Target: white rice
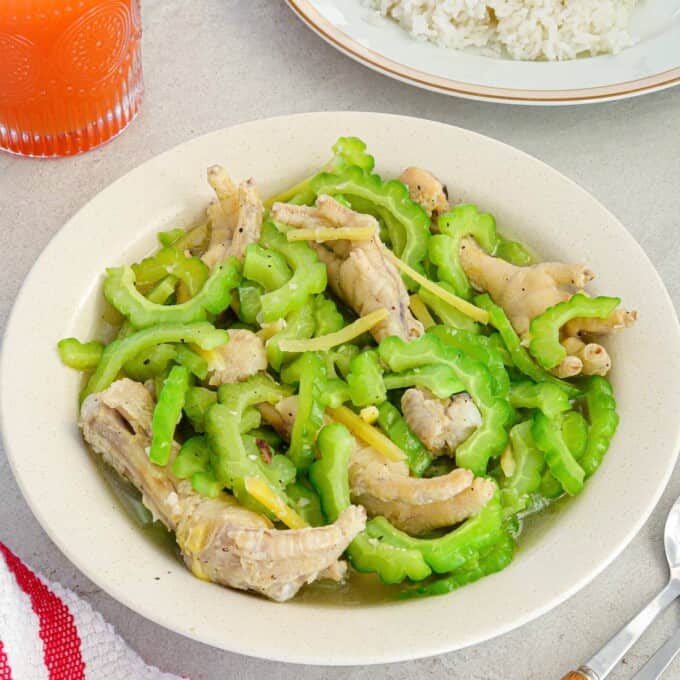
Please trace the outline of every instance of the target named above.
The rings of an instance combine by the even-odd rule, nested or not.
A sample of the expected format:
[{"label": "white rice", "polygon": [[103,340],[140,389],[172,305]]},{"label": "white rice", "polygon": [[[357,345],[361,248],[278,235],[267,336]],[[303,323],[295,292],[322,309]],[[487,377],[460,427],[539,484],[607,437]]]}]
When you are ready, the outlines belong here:
[{"label": "white rice", "polygon": [[631,10],[638,0],[364,0],[366,5],[395,20],[414,37],[432,42],[440,46],[458,49],[470,47],[485,48],[514,59],[531,60],[566,60],[589,54],[616,53],[635,42],[628,30]]}]

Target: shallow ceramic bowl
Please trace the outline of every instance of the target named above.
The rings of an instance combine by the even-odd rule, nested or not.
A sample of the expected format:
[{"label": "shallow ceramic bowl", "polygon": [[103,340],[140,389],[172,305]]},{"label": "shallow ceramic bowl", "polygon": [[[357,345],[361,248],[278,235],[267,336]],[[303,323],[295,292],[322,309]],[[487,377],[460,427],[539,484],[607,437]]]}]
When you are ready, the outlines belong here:
[{"label": "shallow ceramic bowl", "polygon": [[[550,610],[585,585],[621,552],[647,518],[665,486],[676,459],[680,402],[679,326],[667,292],[646,255],[612,214],[576,184],[537,160],[489,138],[436,122],[370,113],[316,113],[253,122],[195,139],[154,158],[111,185],[69,221],[43,252],[25,282],[12,313],[2,353],[2,417],[9,459],[25,498],[49,536],[89,578],[123,604],[163,626],[209,644],[245,654],[293,662],[324,664],[365,664],[419,658],[474,644],[512,629]],[[222,162],[235,178],[255,177],[266,196],[313,172],[328,159],[330,146],[340,134],[362,136],[377,159],[379,172],[392,177],[410,163],[428,168],[447,183],[453,200],[475,202],[495,215],[503,232],[529,242],[542,256],[586,263],[599,275],[591,290],[621,296],[626,307],[640,310],[638,325],[607,341],[615,367],[612,377],[620,407],[621,425],[601,470],[588,482],[583,493],[530,528],[513,563],[504,571],[444,597],[341,608],[297,602],[278,604],[200,581],[183,568],[171,552],[156,545],[123,512],[83,446],[76,424],[79,375],[61,366],[54,346],[62,336],[88,337],[99,320],[102,273],[107,266],[134,260],[154,247],[156,231],[195,220],[210,197],[204,168]]]}]

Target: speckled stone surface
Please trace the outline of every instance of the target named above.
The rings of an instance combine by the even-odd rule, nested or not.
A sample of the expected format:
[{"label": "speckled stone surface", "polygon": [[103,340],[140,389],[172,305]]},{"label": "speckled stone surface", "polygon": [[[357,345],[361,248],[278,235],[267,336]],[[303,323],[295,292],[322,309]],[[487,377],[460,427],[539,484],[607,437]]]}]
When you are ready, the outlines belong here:
[{"label": "speckled stone surface", "polygon": [[[195,0],[144,0],[144,65],[147,90],[141,116],[118,140],[84,156],[58,161],[27,160],[0,154],[0,225],[3,265],[0,271],[0,323],[3,327],[22,280],[49,239],[72,214],[110,182],[148,158],[194,136],[251,119],[314,110],[371,110],[425,117],[462,126],[499,139],[541,158],[588,189],[618,216],[639,241],[660,272],[676,305],[680,298],[680,88],[622,102],[583,107],[553,108],[518,108],[459,100],[417,90],[372,72],[337,53],[299,23],[281,0]],[[586,659],[662,587],[667,576],[661,540],[665,515],[680,491],[680,473],[676,472],[653,516],[617,561],[585,589],[549,614],[503,637],[462,651],[415,662],[365,668],[302,667],[257,660],[215,650],[162,629],[121,606],[87,580],[51,543],[25,505],[2,452],[0,456],[0,538],[36,569],[80,594],[103,614],[149,663],[195,679],[348,680],[397,680],[417,678],[458,678],[468,680],[554,679]],[[670,607],[610,677],[628,679],[679,624],[677,604]],[[680,679],[679,661],[664,676]]]}]

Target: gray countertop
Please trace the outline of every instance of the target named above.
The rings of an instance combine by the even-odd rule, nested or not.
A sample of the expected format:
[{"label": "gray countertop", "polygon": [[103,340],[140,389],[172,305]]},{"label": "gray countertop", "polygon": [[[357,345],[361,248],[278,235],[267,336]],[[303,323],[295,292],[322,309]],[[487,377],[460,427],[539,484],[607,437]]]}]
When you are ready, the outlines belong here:
[{"label": "gray countertop", "polygon": [[[144,54],[146,93],[141,116],[117,141],[82,156],[58,161],[25,160],[0,153],[0,220],[3,266],[0,272],[0,322],[3,326],[22,280],[44,246],[69,217],[110,182],[148,158],[196,135],[252,119],[314,110],[368,110],[424,117],[457,125],[497,138],[536,156],[580,183],[614,212],[637,238],[660,272],[676,304],[680,299],[680,239],[677,234],[680,211],[680,88],[622,102],[566,108],[513,107],[460,100],[422,91],[379,75],[342,56],[305,28],[280,0],[144,0]],[[366,668],[299,667],[253,659],[212,649],[158,627],[120,605],[86,579],[52,544],[28,509],[14,481],[3,451],[0,455],[0,538],[39,572],[73,589],[100,611],[150,664],[196,679],[229,678],[396,680],[404,678],[526,679],[556,678],[588,657],[663,586],[667,575],[661,540],[665,515],[680,490],[680,472],[676,471],[658,507],[635,540],[601,576],[557,609],[520,629],[476,647],[421,661]],[[611,677],[627,679],[679,624],[676,604],[660,618]],[[680,661],[665,676],[680,679]]]}]

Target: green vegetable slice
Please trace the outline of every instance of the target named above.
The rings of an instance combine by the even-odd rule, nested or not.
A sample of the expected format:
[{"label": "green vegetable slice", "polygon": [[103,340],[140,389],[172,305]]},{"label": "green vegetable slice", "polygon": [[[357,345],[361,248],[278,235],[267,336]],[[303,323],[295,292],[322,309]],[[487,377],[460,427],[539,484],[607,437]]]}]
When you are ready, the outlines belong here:
[{"label": "green vegetable slice", "polygon": [[598,318],[607,318],[621,302],[620,298],[610,297],[602,297],[590,298],[578,292],[568,300],[554,305],[533,319],[530,326],[531,341],[529,347],[530,353],[542,367],[548,369],[557,366],[567,355],[566,349],[559,343],[559,332],[561,327],[575,317]]},{"label": "green vegetable slice", "polygon": [[262,226],[261,245],[276,252],[284,258],[294,273],[283,285],[264,294],[260,298],[262,323],[267,323],[284,318],[290,313],[299,309],[308,302],[310,296],[323,292],[327,286],[326,266],[320,262],[316,254],[306,242],[290,243],[271,221],[267,220]]},{"label": "green vegetable slice", "polygon": [[386,227],[395,254],[417,271],[423,272],[423,261],[426,255],[430,236],[430,218],[422,207],[410,199],[409,192],[404,184],[396,180],[384,181],[377,175],[373,175],[356,166],[351,166],[338,174],[322,173],[313,180],[312,185],[315,195],[327,194],[333,196],[340,194],[349,202],[353,209],[376,216]]},{"label": "green vegetable slice", "polygon": [[298,382],[299,386],[298,391],[298,408],[291,436],[290,447],[287,454],[299,470],[307,470],[314,460],[314,447],[317,435],[324,422],[324,407],[322,403],[326,380],[326,372],[325,363],[318,354],[307,352],[285,369],[282,377],[286,383]]},{"label": "green vegetable slice", "polygon": [[87,370],[95,368],[99,362],[104,349],[104,344],[97,341],[82,343],[75,338],[66,338],[59,341],[57,346],[62,363],[67,366],[79,370]]},{"label": "green vegetable slice", "polygon": [[534,362],[522,345],[518,336],[502,308],[493,303],[488,293],[475,297],[475,304],[489,312],[490,322],[500,334],[515,366],[519,371],[537,383],[550,382],[560,387],[572,398],[580,395],[581,391],[577,387],[550,374]]},{"label": "green vegetable slice", "polygon": [[432,459],[428,451],[410,428],[398,409],[391,402],[384,401],[378,408],[378,424],[388,437],[406,454],[410,470],[414,476],[420,477],[431,464]]},{"label": "green vegetable slice", "polygon": [[564,439],[560,420],[552,420],[540,412],[537,412],[534,417],[534,422],[532,428],[532,435],[537,445],[544,453],[545,459],[552,474],[559,482],[564,490],[570,495],[576,495],[582,491],[585,474],[583,469],[576,460]]},{"label": "green vegetable slice", "polygon": [[482,424],[456,451],[457,465],[471,470],[478,476],[485,474],[489,459],[500,454],[507,444],[507,434],[505,428],[512,416],[512,409],[506,400],[496,397],[492,377],[486,366],[455,349],[447,346],[435,335],[427,334],[416,340],[406,342],[395,336],[384,338],[379,347],[380,358],[394,371],[402,371],[430,364],[440,363],[451,367],[479,409],[483,419]]},{"label": "green vegetable slice", "polygon": [[438,280],[448,282],[453,288],[453,292],[461,297],[469,300],[472,295],[472,288],[460,263],[459,252],[462,239],[466,236],[474,236],[482,249],[489,253],[493,254],[498,242],[496,231],[496,225],[493,216],[487,213],[479,213],[476,205],[462,204],[453,208],[450,212],[440,215],[437,222],[440,233],[431,237],[429,245],[429,258],[437,267]]},{"label": "green vegetable slice", "polygon": [[203,287],[209,276],[209,269],[199,258],[186,256],[182,251],[174,247],[165,247],[152,256],[134,264],[131,268],[134,274],[136,284],[144,289],[156,284],[170,275],[180,280],[185,284],[190,297],[194,296]]},{"label": "green vegetable slice", "polygon": [[324,515],[329,523],[335,522],[342,513],[350,504],[350,494],[348,476],[347,472],[351,454],[356,444],[354,439],[345,426],[339,423],[333,423],[323,427],[319,432],[317,442],[320,455],[320,459],[313,463],[309,470],[309,479],[319,496]]},{"label": "green vegetable slice", "polygon": [[600,465],[607,451],[618,426],[619,418],[616,409],[616,402],[611,385],[606,378],[599,376],[591,376],[584,381],[586,406],[589,424],[588,440],[586,450],[580,462],[588,477],[592,475]]},{"label": "green vegetable slice", "polygon": [[386,389],[383,379],[383,370],[380,364],[377,351],[373,350],[368,350],[359,354],[351,361],[349,374],[347,375],[350,397],[354,405],[360,407],[383,403],[386,398]]},{"label": "green vegetable slice", "polygon": [[538,449],[531,433],[533,421],[529,420],[516,425],[511,429],[509,434],[514,464],[513,474],[509,477],[503,476],[501,483],[501,502],[503,506],[503,513],[506,518],[526,509],[529,503],[530,495],[540,489],[545,463],[543,453]]},{"label": "green vegetable slice", "polygon": [[463,383],[457,378],[455,372],[447,365],[426,365],[398,373],[389,373],[384,375],[383,381],[387,390],[402,389],[410,387],[420,387],[430,390],[436,397],[444,399],[465,390]]},{"label": "green vegetable slice", "polygon": [[81,400],[90,394],[104,390],[115,380],[125,363],[143,351],[160,344],[182,342],[194,344],[206,350],[214,349],[230,340],[227,331],[217,329],[208,322],[198,322],[187,324],[160,324],[134,333],[122,339],[116,340],[111,343],[105,348],[95,372],[90,378],[81,396]]},{"label": "green vegetable slice", "polygon": [[149,457],[154,464],[163,466],[168,463],[174,437],[175,429],[180,420],[187,390],[189,386],[189,372],[184,366],[174,366],[165,380],[158,396],[152,419],[152,434]]},{"label": "green vegetable slice", "polygon": [[191,323],[207,320],[208,313],[217,314],[225,310],[231,302],[231,291],[238,284],[240,275],[240,266],[236,258],[229,258],[226,262],[217,264],[202,289],[192,298],[186,302],[176,305],[164,305],[151,302],[135,289],[135,276],[131,267],[108,268],[104,288],[104,294],[109,303],[128,319],[134,328],[140,329],[164,323]]}]

